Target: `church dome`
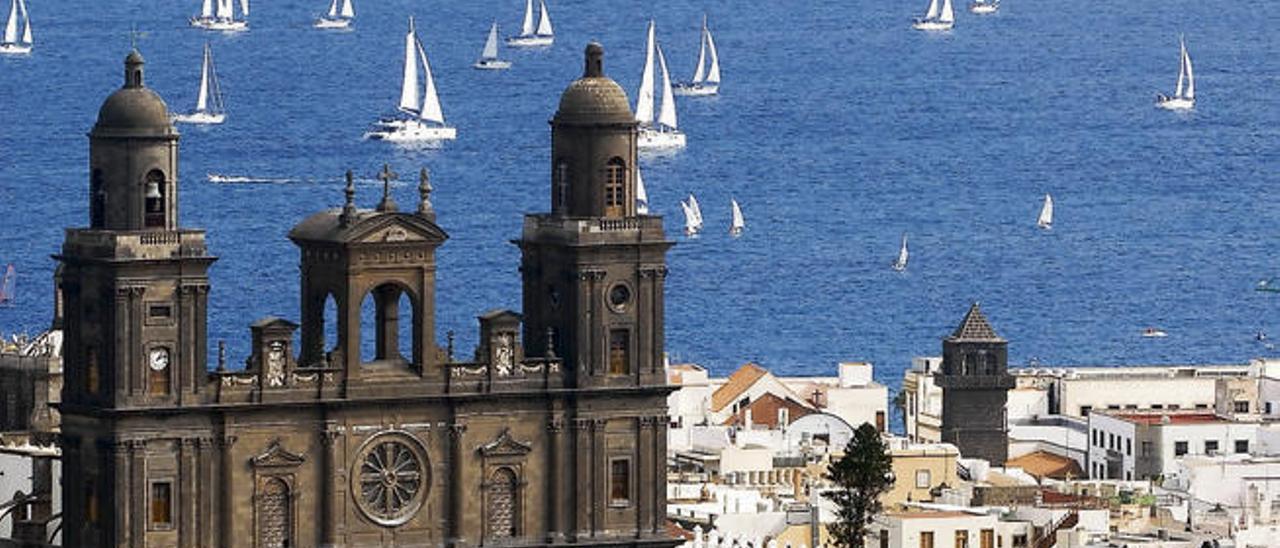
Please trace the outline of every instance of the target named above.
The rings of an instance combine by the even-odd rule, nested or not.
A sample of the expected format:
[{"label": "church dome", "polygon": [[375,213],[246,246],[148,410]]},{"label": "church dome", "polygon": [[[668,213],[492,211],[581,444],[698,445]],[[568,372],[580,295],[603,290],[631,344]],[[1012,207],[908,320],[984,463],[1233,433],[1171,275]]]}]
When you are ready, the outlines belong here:
[{"label": "church dome", "polygon": [[604,75],[602,65],[603,47],[593,42],[586,47],[586,68],[583,77],[571,83],[562,94],[556,116],[556,121],[579,122],[597,122],[612,123],[633,121],[633,116],[626,93],[617,82]]},{"label": "church dome", "polygon": [[173,133],[168,107],[159,95],[142,84],[144,59],[135,49],[128,56],[125,61],[125,83],[123,87],[112,94],[105,100],[100,108],[94,131],[163,133]]}]

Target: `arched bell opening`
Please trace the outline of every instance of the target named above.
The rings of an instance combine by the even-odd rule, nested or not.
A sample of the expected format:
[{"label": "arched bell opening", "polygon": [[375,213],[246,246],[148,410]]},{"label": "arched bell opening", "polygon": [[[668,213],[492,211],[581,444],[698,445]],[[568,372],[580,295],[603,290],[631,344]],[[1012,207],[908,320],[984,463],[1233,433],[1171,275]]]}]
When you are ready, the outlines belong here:
[{"label": "arched bell opening", "polygon": [[[376,286],[365,294],[361,302],[360,355],[362,364],[410,363],[415,364],[422,363],[421,319],[421,301],[405,287],[395,282],[387,282]],[[370,325],[374,329],[365,329]]]}]

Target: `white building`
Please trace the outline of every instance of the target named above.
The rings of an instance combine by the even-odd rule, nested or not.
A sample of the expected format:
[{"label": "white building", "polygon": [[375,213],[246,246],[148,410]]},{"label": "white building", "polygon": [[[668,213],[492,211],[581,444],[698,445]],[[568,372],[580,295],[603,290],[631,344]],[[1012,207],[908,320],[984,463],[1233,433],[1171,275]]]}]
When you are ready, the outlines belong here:
[{"label": "white building", "polygon": [[1174,470],[1176,459],[1189,455],[1250,454],[1257,446],[1260,422],[1232,420],[1206,410],[1144,411],[1106,410],[1089,414],[1089,463],[1086,469],[1091,479],[1142,480],[1158,477]]}]

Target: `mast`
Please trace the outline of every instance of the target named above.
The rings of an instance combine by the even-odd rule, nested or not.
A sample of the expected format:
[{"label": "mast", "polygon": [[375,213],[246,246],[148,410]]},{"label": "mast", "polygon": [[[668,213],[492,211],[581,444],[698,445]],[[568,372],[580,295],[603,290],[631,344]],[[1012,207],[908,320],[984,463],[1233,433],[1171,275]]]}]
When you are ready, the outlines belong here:
[{"label": "mast", "polygon": [[413,17],[409,18],[409,30],[405,38],[405,44],[402,86],[399,108],[403,111],[416,113],[419,109],[417,63],[415,57],[415,33]]},{"label": "mast", "polygon": [[523,36],[529,36],[533,34],[535,30],[533,16],[533,5],[532,0],[526,0],[526,5],[521,34]]},{"label": "mast", "polygon": [[654,23],[651,19],[648,29],[645,62],[637,98],[635,119],[643,125],[652,124],[654,113],[654,65],[655,31]]},{"label": "mast", "polygon": [[658,120],[659,125],[665,126],[675,129],[678,125],[676,109],[674,96],[665,58],[659,45],[657,51],[662,77],[662,104]]},{"label": "mast", "polygon": [[425,88],[422,107],[420,116],[421,120],[443,124],[444,120],[441,106],[434,81],[425,52],[420,41],[417,41],[417,50],[422,63],[425,83]]},{"label": "mast", "polygon": [[900,250],[897,262],[895,263],[895,267],[901,270],[906,268],[909,258],[909,254],[907,242],[908,241],[907,234],[903,233]]},{"label": "mast", "polygon": [[482,52],[482,59],[496,59],[498,56],[498,26],[496,22],[491,25],[491,29]]},{"label": "mast", "polygon": [[552,25],[546,5],[544,0],[540,0],[540,18],[536,34],[542,36],[549,36],[553,35]]},{"label": "mast", "polygon": [[1186,72],[1186,53],[1185,44],[1180,38],[1180,67],[1174,97],[1182,97]]}]

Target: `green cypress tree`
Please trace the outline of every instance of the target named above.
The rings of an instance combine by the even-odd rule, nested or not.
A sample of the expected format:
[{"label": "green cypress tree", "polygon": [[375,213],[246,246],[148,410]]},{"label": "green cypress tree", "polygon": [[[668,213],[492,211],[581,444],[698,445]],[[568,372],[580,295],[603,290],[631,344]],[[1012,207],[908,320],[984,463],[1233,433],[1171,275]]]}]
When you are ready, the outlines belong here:
[{"label": "green cypress tree", "polygon": [[823,492],[823,497],[836,504],[837,521],[827,526],[835,547],[846,548],[864,548],[867,526],[871,520],[882,508],[879,497],[893,486],[895,480],[892,473],[892,460],[877,429],[871,425],[865,423],[854,431],[854,436],[845,447],[843,456],[829,463],[825,478],[834,484],[834,490]]}]

